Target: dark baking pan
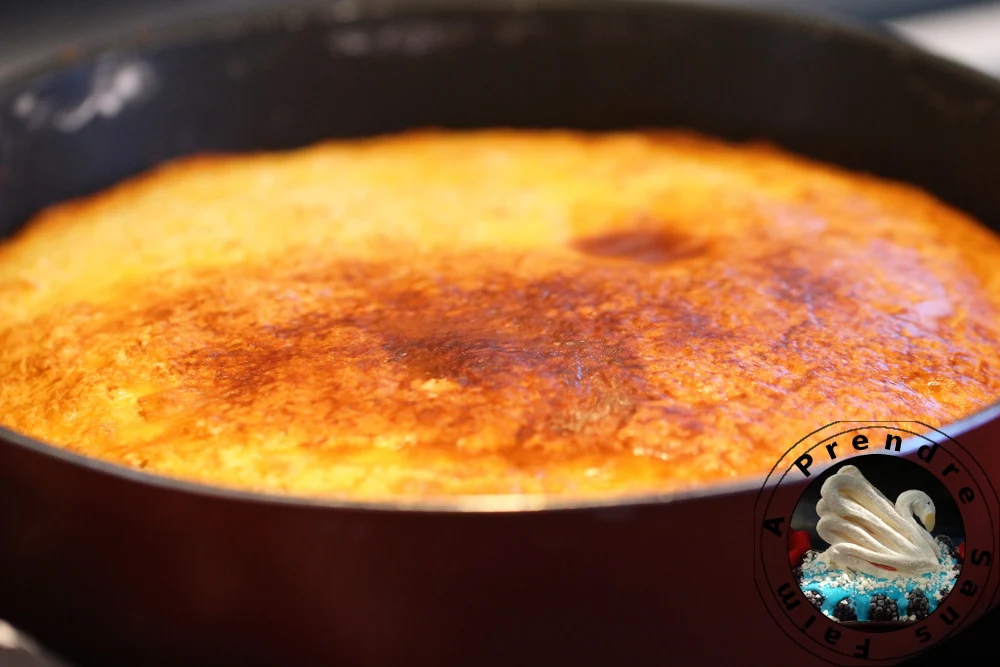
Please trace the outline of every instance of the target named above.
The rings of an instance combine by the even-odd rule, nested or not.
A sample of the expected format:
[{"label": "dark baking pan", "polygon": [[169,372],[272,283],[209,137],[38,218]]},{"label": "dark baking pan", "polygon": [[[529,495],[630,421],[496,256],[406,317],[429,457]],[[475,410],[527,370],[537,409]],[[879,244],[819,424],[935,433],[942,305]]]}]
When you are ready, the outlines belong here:
[{"label": "dark baking pan", "polygon": [[[786,638],[763,610],[752,581],[753,503],[759,478],[690,494],[571,506],[517,497],[501,507],[471,500],[419,505],[308,501],[210,489],[88,460],[0,429],[0,615],[81,665],[351,665],[692,664],[805,664],[814,658]],[[198,152],[288,148],[330,137],[354,137],[431,125],[460,128],[491,126],[605,128],[681,125],[728,138],[765,138],[811,156],[919,184],[1000,230],[1000,84],[882,36],[851,28],[741,9],[620,1],[597,4],[496,1],[462,6],[417,2],[308,5],[131,35],[105,49],[71,49],[46,67],[0,83],[0,232],[10,235],[39,207],[101,188],[172,157]],[[990,446],[1000,434],[995,409],[946,428],[976,454],[983,467],[1000,475],[1000,455]]]}]

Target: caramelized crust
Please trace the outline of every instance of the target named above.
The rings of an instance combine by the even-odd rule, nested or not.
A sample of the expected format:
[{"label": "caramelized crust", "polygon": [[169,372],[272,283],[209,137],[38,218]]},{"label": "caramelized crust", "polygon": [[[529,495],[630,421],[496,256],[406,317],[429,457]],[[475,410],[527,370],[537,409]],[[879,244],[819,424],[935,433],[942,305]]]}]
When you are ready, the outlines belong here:
[{"label": "caramelized crust", "polygon": [[425,132],[321,145],[285,154],[187,158],[92,197],[47,209],[0,252],[0,424],[83,454],[166,475],[220,485],[284,493],[378,499],[436,495],[544,493],[573,497],[667,491],[765,473],[794,441],[837,419],[915,419],[941,426],[988,406],[1000,393],[1000,241],[989,230],[913,188],[819,165],[761,145],[731,145],[683,133],[496,132]]}]

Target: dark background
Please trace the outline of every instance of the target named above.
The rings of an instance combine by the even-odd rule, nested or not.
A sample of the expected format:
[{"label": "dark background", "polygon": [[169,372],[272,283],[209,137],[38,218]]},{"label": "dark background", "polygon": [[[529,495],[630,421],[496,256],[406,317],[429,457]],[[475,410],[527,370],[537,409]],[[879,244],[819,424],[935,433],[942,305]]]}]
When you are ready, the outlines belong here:
[{"label": "dark background", "polygon": [[[259,7],[279,4],[281,0],[0,0],[0,77],[59,49],[74,40],[84,37],[101,39],[156,23],[224,12],[243,7]],[[884,21],[963,6],[995,3],[960,0],[756,0],[711,0],[720,4],[748,4],[781,8],[793,11],[833,15],[877,25]],[[908,664],[934,666],[955,664],[1000,655],[1000,609],[964,631],[958,638],[944,643]],[[892,499],[904,488],[925,488],[918,476],[899,480],[882,472],[872,472],[870,479]],[[948,509],[946,501],[938,505],[939,532],[960,536],[962,532],[955,508]],[[805,521],[805,516],[797,513],[794,521]],[[937,504],[943,494],[931,493]],[[813,492],[818,497],[819,485],[814,485]],[[1000,41],[1000,23],[996,38]]]}]

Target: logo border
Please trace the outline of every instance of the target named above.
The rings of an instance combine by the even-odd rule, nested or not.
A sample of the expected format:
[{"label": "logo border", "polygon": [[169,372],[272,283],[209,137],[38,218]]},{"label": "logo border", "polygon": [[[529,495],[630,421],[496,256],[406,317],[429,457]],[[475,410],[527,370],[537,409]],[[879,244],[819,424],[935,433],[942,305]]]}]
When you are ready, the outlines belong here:
[{"label": "logo border", "polygon": [[[918,438],[929,444],[944,444],[931,438],[933,433],[941,436],[959,449],[978,472],[970,474],[979,491],[985,493],[979,476],[991,492],[994,507],[1000,507],[1000,497],[988,475],[979,462],[963,445],[950,435],[933,426],[917,420],[838,420],[824,425],[801,438],[784,452],[766,476],[754,499],[755,562],[754,571],[755,587],[768,614],[785,636],[808,653],[825,662],[840,667],[851,663],[892,664],[922,654],[953,635],[971,618],[989,592],[989,602],[981,615],[985,615],[993,606],[1000,591],[1000,575],[996,573],[995,562],[991,563],[987,580],[996,579],[992,585],[992,592],[983,591],[970,609],[970,613],[950,630],[928,646],[909,653],[883,658],[871,658],[859,659],[829,650],[818,652],[817,648],[797,640],[798,635],[789,632],[771,608],[773,597],[770,590],[762,588],[761,574],[766,583],[770,584],[764,564],[763,542],[758,520],[762,499],[769,490],[764,508],[764,517],[775,493],[782,483],[794,464],[790,464],[777,481],[772,481],[776,471],[783,461],[804,442],[826,430],[841,424],[860,425],[825,437],[806,451],[811,451],[828,440],[847,433],[876,428],[899,431],[911,435],[907,440]],[[985,509],[990,522],[990,529],[993,539],[993,558],[1000,557],[1000,545],[996,528],[996,519],[989,502],[985,502]],[[917,425],[929,431],[921,433],[909,430],[902,425]],[[891,453],[887,455],[909,460],[910,456]],[[858,454],[843,458],[847,461],[865,454]],[[810,637],[813,643],[819,642]]]}]

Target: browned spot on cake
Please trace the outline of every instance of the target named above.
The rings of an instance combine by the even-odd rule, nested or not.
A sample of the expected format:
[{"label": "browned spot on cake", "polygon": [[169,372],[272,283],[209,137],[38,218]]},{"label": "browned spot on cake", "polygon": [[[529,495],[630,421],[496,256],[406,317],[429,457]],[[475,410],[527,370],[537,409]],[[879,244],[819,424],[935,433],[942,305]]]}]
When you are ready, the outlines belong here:
[{"label": "browned spot on cake", "polygon": [[619,259],[654,264],[666,263],[695,257],[707,252],[707,244],[696,239],[665,229],[654,229],[636,228],[628,230],[616,231],[575,240],[572,245],[581,252],[598,258]]},{"label": "browned spot on cake", "polygon": [[[202,290],[200,298],[181,295],[167,321],[188,322],[184,339],[190,347],[174,366],[189,395],[203,397],[202,410],[242,414],[242,421],[255,419],[269,392],[297,386],[310,401],[309,413],[322,415],[327,428],[348,428],[364,415],[380,415],[374,422],[410,423],[429,432],[425,445],[453,446],[493,425],[517,422],[518,426],[496,445],[506,451],[533,439],[545,438],[550,446],[562,436],[583,438],[583,448],[615,446],[614,435],[641,401],[653,398],[645,383],[643,364],[636,355],[631,341],[637,335],[635,313],[600,309],[623,297],[638,302],[642,287],[630,276],[572,275],[528,279],[499,271],[487,271],[474,286],[459,287],[434,273],[408,273],[393,278],[390,266],[346,265],[296,277],[299,300],[269,303],[277,310],[269,321],[248,328],[244,312],[223,310],[236,296],[226,294],[240,279],[222,280],[217,294]],[[680,307],[674,315],[678,329],[692,334],[703,327],[703,320]],[[358,289],[328,294],[326,285],[349,284]],[[309,303],[309,314],[299,315],[288,303]],[[201,300],[196,317],[191,320],[185,304]],[[449,403],[446,413],[437,409],[434,398],[439,395]],[[153,306],[147,314],[162,318],[162,306]]]}]

